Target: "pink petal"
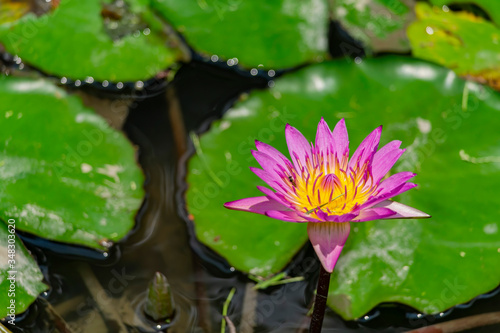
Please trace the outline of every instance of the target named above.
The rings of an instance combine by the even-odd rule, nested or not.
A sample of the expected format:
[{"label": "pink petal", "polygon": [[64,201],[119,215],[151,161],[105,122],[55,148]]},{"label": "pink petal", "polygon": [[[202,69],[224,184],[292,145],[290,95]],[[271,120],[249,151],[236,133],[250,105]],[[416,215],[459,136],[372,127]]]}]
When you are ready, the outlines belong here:
[{"label": "pink petal", "polygon": [[409,206],[390,200],[386,200],[379,203],[374,207],[383,207],[392,210],[397,214],[386,218],[391,219],[406,219],[410,218],[414,219],[421,218],[427,218],[431,217],[431,216],[421,211]]},{"label": "pink petal", "polygon": [[267,172],[272,175],[276,175],[279,170],[278,164],[276,160],[270,156],[262,152],[252,150],[251,152],[254,157],[262,168]]},{"label": "pink petal", "polygon": [[333,270],[340,254],[347,239],[350,231],[350,227],[349,223],[322,222],[324,223],[308,223],[307,227],[309,238],[318,257],[326,271],[331,273]]},{"label": "pink petal", "polygon": [[257,190],[258,189],[268,197],[273,200],[278,202],[287,207],[290,209],[294,209],[294,205],[287,201],[285,197],[282,194],[273,192],[273,191],[265,187],[261,186],[257,186]]},{"label": "pink petal", "polygon": [[[282,186],[288,186],[284,182],[283,178],[286,177],[280,167],[276,160],[268,155],[258,151],[252,151],[252,154],[257,161],[267,174],[270,179],[276,183]],[[270,185],[275,189],[276,185]]]},{"label": "pink petal", "polygon": [[395,215],[396,215],[396,212],[390,209],[382,207],[378,207],[374,208],[369,208],[361,211],[356,219],[353,220],[353,222],[362,222],[381,219],[390,218]]},{"label": "pink petal", "polygon": [[356,150],[351,158],[349,162],[349,169],[356,169],[356,165],[363,166],[367,161],[372,159],[378,147],[382,129],[382,126],[379,126],[366,137]]},{"label": "pink petal", "polygon": [[379,186],[379,194],[381,195],[387,192],[393,191],[394,189],[399,187],[404,184],[405,184],[405,182],[412,178],[416,176],[416,174],[411,172],[401,172],[396,174],[395,174],[384,180]]},{"label": "pink petal", "polygon": [[326,212],[319,210],[315,213],[322,221],[329,222],[334,222],[339,223],[348,222],[352,220],[358,216],[358,213],[350,213],[339,215],[328,215]]},{"label": "pink petal", "polygon": [[333,153],[335,148],[334,138],[332,133],[327,124],[322,117],[318,125],[315,143],[316,153],[325,158],[330,154],[328,153]]},{"label": "pink petal", "polygon": [[348,134],[344,119],[341,119],[336,125],[333,131],[333,136],[335,141],[334,144],[334,152],[340,163],[342,161],[342,157],[345,156],[347,157],[349,152],[349,143]]},{"label": "pink petal", "polygon": [[375,183],[378,183],[387,173],[392,167],[399,158],[404,152],[406,150],[399,149],[401,141],[396,140],[387,144],[374,154],[372,168],[373,177]]},{"label": "pink petal", "polygon": [[294,222],[298,223],[303,222],[309,222],[305,219],[304,219],[294,211],[286,210],[288,211],[278,210],[270,210],[265,212],[265,215],[269,217],[287,222]]},{"label": "pink petal", "polygon": [[287,143],[289,150],[289,152],[296,170],[300,175],[301,171],[301,167],[306,167],[306,159],[311,159],[312,154],[311,147],[309,143],[303,135],[295,128],[287,124],[286,126],[285,133]]},{"label": "pink petal", "polygon": [[390,190],[386,190],[375,197],[374,197],[370,199],[358,208],[356,211],[360,211],[371,207],[385,200],[389,199],[409,190],[417,186],[416,184],[412,183],[405,183],[403,184]]},{"label": "pink petal", "polygon": [[281,165],[283,169],[287,169],[291,167],[292,167],[292,165],[290,161],[279,151],[273,147],[265,143],[264,143],[257,140],[255,142],[257,150],[267,155],[275,160],[277,164]]},{"label": "pink petal", "polygon": [[255,197],[246,198],[230,202],[225,203],[224,206],[229,209],[236,210],[251,212],[260,214],[264,214],[270,210],[284,210],[289,209],[280,203],[273,200],[265,196]]},{"label": "pink petal", "polygon": [[261,169],[256,168],[254,167],[250,167],[250,170],[253,172],[276,191],[282,193],[286,193],[286,188],[283,184],[282,179],[276,176],[272,176],[267,172]]}]

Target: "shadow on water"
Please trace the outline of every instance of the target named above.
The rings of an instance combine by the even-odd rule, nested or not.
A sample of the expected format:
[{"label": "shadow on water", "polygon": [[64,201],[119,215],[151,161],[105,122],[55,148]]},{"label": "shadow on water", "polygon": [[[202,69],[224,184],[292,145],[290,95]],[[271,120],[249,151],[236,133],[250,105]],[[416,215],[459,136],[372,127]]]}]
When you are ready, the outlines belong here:
[{"label": "shadow on water", "polygon": [[[307,323],[306,316],[314,292],[319,264],[311,247],[306,245],[285,270],[292,276],[305,276],[305,281],[270,288],[257,292],[251,292],[251,283],[242,273],[234,272],[225,261],[196,241],[193,227],[185,216],[182,199],[184,166],[180,159],[183,144],[179,145],[178,118],[172,118],[173,106],[180,105],[185,126],[181,132],[203,131],[208,128],[207,119],[216,119],[229,107],[242,92],[268,86],[268,78],[261,76],[252,77],[223,67],[196,61],[182,67],[167,90],[131,104],[124,128],[131,141],[138,146],[138,158],[146,176],[145,188],[147,195],[137,218],[137,225],[128,237],[109,252],[107,256],[90,250],[44,241],[29,235],[21,236],[37,259],[48,282],[52,288],[22,316],[14,332],[52,332],[56,322],[48,309],[64,318],[73,332],[155,332],[138,314],[147,286],[156,271],[166,275],[172,287],[177,306],[177,317],[168,332],[173,333],[200,332],[219,332],[223,304],[232,287],[237,289],[229,310],[229,316],[237,327],[246,325],[246,313],[253,312],[254,332],[300,332],[306,332]],[[500,310],[500,296],[498,292],[478,298],[473,304],[459,306],[441,316],[419,316],[411,309],[393,304],[382,304],[359,320],[346,322],[331,311],[327,313],[323,332],[399,332],[446,320],[482,313]],[[492,332],[500,328],[496,326],[478,332]]]}]

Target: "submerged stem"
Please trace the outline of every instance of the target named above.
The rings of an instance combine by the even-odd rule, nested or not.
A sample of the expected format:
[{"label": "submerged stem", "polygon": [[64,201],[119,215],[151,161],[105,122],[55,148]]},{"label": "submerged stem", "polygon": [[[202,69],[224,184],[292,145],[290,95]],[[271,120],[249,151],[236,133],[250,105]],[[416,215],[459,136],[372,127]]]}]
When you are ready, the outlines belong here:
[{"label": "submerged stem", "polygon": [[310,329],[309,333],[320,333],[322,327],[326,305],[330,281],[330,273],[326,271],[322,265],[320,265],[320,272],[318,282],[316,295],[314,304],[314,308],[311,320]]},{"label": "submerged stem", "polygon": [[226,321],[227,314],[229,306],[230,303],[235,293],[236,289],[237,288],[232,288],[225,302],[224,302],[222,314],[223,316],[223,318],[221,326],[221,333],[225,333]]}]

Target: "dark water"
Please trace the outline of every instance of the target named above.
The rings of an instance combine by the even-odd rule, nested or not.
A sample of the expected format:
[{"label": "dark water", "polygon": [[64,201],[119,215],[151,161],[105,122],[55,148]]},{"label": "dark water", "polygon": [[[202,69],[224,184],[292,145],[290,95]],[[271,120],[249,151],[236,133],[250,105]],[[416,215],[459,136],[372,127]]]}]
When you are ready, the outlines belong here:
[{"label": "dark water", "polygon": [[[181,68],[172,84],[167,87],[161,82],[150,85],[147,93],[135,96],[137,100],[132,103],[123,128],[133,143],[139,147],[139,161],[146,176],[146,198],[137,218],[137,226],[129,236],[105,255],[86,249],[46,241],[27,235],[22,237],[39,262],[47,281],[53,287],[37,301],[12,329],[15,332],[54,332],[57,325],[62,326],[62,320],[55,320],[48,309],[62,317],[74,332],[155,332],[154,327],[145,319],[140,310],[148,283],[157,270],[165,274],[172,286],[177,306],[177,315],[168,332],[220,332],[221,312],[225,300],[231,288],[236,287],[237,291],[229,309],[229,315],[238,328],[242,320],[241,314],[248,305],[255,310],[255,332],[298,332],[308,326],[306,316],[315,287],[319,265],[310,246],[306,246],[286,268],[290,275],[304,275],[305,281],[266,289],[255,294],[245,292],[249,281],[245,276],[233,270],[218,256],[197,242],[193,235],[193,226],[188,224],[183,207],[183,160],[191,151],[186,132],[207,130],[210,119],[218,118],[242,92],[267,87],[269,78],[261,75],[254,77],[246,73],[240,73],[221,66],[196,61]],[[500,310],[500,294],[493,292],[470,303],[445,312],[443,316],[420,316],[411,309],[393,304],[383,304],[358,321],[345,322],[330,310],[326,316],[323,332],[401,332],[446,320]],[[500,325],[474,330],[468,332],[500,332]],[[173,116],[181,107],[184,127]],[[252,306],[252,294],[257,306]]]}]

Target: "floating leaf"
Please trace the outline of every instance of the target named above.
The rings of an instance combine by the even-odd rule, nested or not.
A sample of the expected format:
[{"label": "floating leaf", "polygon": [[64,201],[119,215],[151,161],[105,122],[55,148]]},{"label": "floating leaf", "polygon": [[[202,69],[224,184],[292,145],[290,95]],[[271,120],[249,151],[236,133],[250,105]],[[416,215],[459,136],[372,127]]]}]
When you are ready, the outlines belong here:
[{"label": "floating leaf", "polygon": [[497,25],[500,24],[500,2],[496,1],[486,0],[430,0],[430,3],[436,6],[453,5],[461,4],[466,5],[474,4],[486,12],[490,17]]},{"label": "floating leaf", "polygon": [[[348,0],[330,0],[332,4],[332,16],[334,20],[338,20],[345,29],[356,39],[362,42],[368,50],[379,51],[395,51],[404,52],[409,50],[410,48],[405,32],[405,26],[414,19],[414,14],[412,8],[402,0],[370,0],[366,1]],[[347,55],[349,55],[350,47],[346,44],[344,48]]]},{"label": "floating leaf", "polygon": [[[16,314],[24,312],[30,304],[34,302],[38,295],[43,291],[48,287],[42,282],[43,276],[36,263],[22,243],[20,239],[15,236],[15,232],[9,230],[15,230],[18,221],[11,219],[11,224],[7,218],[3,221],[0,221],[0,289],[3,294],[0,298],[0,318],[3,318],[11,314],[11,309]],[[9,248],[15,254],[9,253]],[[14,299],[14,303],[10,302]],[[11,285],[14,281],[14,286]]]},{"label": "floating leaf", "polygon": [[0,136],[0,219],[17,218],[16,228],[44,238],[103,249],[110,245],[107,241],[117,241],[124,237],[133,226],[135,213],[141,204],[143,195],[143,174],[135,162],[135,151],[123,134],[109,127],[105,121],[91,110],[84,108],[78,98],[67,94],[46,80],[36,80],[7,77],[0,77]]},{"label": "floating leaf", "polygon": [[278,0],[265,2],[236,0],[152,0],[152,5],[167,21],[175,26],[186,38],[188,43],[196,50],[209,56],[214,55],[226,60],[232,59],[228,64],[235,64],[233,57],[238,59],[238,64],[248,68],[262,66],[266,68],[285,68],[297,66],[303,63],[313,61],[325,55],[327,50],[327,39],[328,13],[326,0],[314,0],[296,1]]},{"label": "floating leaf", "polygon": [[274,89],[252,92],[248,99],[237,104],[200,139],[198,154],[189,161],[187,205],[194,218],[197,236],[205,244],[224,256],[235,267],[244,271],[277,272],[290,260],[307,238],[305,224],[286,223],[255,214],[224,210],[223,202],[260,195],[254,185],[266,185],[246,167],[257,165],[250,153],[254,138],[269,143],[287,155],[283,126],[285,121],[292,124],[311,140],[315,137],[318,120],[322,117],[331,125],[340,118],[346,118],[352,149],[376,126],[384,124],[381,145],[393,140],[402,140],[407,150],[393,172],[407,170],[419,173],[415,180],[419,187],[396,198],[400,202],[429,213],[434,217],[428,220],[395,220],[353,223],[351,235],[333,273],[328,304],[346,319],[360,317],[380,302],[397,302],[409,305],[423,312],[438,312],[495,288],[500,283],[500,237],[496,188],[500,180],[500,97],[488,88],[459,79],[452,71],[415,59],[391,56],[366,60],[358,65],[343,60],[310,66],[277,79]]},{"label": "floating leaf", "polygon": [[148,79],[174,63],[181,56],[178,48],[167,46],[167,37],[162,23],[147,7],[140,5],[139,0],[130,0],[123,2],[121,7],[112,6],[109,1],[91,0],[82,1],[62,0],[58,7],[39,17],[31,13],[14,22],[0,22],[0,41],[10,53],[18,55],[25,62],[49,74],[83,80],[114,81],[130,81]]},{"label": "floating leaf", "polygon": [[500,29],[490,22],[466,12],[457,12],[445,11],[437,7],[431,7],[424,3],[418,3],[416,9],[418,20],[408,27],[408,36],[411,41],[413,56],[435,62],[454,70],[457,74],[474,79],[481,83],[487,83],[498,90],[500,89]]}]

